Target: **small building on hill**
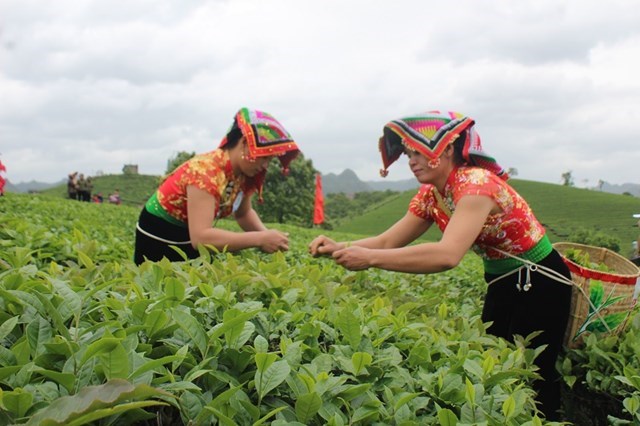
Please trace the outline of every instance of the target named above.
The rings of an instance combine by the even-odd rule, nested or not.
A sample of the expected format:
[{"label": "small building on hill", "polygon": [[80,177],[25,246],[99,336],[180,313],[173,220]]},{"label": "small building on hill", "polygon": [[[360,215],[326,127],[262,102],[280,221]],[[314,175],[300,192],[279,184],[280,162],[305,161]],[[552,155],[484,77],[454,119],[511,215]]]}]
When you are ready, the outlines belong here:
[{"label": "small building on hill", "polygon": [[136,164],[125,164],[122,169],[123,173],[128,175],[133,174],[138,174],[138,165]]}]

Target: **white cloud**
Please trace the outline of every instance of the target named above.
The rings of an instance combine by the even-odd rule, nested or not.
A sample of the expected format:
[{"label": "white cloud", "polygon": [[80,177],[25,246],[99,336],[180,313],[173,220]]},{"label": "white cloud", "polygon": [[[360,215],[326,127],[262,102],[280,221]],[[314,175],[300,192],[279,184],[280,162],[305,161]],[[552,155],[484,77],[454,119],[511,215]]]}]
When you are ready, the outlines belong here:
[{"label": "white cloud", "polygon": [[[367,0],[310,2],[297,0],[245,1],[146,0],[82,1],[0,0],[0,153],[10,181],[42,180],[57,181],[73,170],[120,173],[124,163],[137,163],[142,174],[162,174],[168,158],[180,150],[200,152],[214,148],[229,126],[233,115],[242,105],[269,111],[282,121],[317,168],[326,173],[351,168],[363,179],[377,179],[380,162],[376,141],[388,120],[428,109],[456,109],[475,118],[485,146],[505,167],[517,167],[520,178],[559,183],[561,174],[570,169],[577,181],[637,182],[638,152],[634,126],[638,121],[640,46],[639,12],[633,0],[597,1],[593,0],[461,1],[456,3],[410,0],[394,2]],[[411,177],[402,160],[391,168],[390,180]]]}]

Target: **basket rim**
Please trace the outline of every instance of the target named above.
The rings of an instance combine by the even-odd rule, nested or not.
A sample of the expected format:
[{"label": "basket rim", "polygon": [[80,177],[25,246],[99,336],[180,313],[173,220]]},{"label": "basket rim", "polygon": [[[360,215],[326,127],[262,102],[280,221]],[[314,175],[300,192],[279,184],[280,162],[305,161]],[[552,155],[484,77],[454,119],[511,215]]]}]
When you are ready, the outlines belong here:
[{"label": "basket rim", "polygon": [[[553,248],[560,252],[564,259],[572,264],[585,271],[596,274],[613,275],[626,278],[636,278],[640,276],[640,268],[628,259],[617,253],[607,248],[578,243],[568,242],[557,242],[552,244]],[[579,264],[565,257],[562,250],[567,248],[587,249],[604,251],[609,256],[614,257],[616,261],[620,262],[630,269],[636,271],[633,273],[605,272],[596,270]]]}]

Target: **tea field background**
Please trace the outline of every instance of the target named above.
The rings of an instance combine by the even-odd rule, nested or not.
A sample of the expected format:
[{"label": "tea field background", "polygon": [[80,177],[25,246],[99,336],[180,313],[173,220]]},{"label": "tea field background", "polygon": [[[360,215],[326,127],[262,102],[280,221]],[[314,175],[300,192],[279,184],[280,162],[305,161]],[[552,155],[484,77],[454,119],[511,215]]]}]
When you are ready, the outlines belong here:
[{"label": "tea field background", "polygon": [[[547,229],[552,242],[566,241],[581,231],[597,232],[615,239],[619,242],[619,252],[627,257],[632,254],[631,244],[638,236],[640,230],[636,225],[638,221],[631,216],[640,212],[640,197],[615,194],[593,190],[518,179],[509,179],[510,184],[528,201],[535,213]],[[362,235],[372,235],[382,232],[402,216],[406,211],[409,202],[416,190],[401,192],[380,193],[382,200],[371,205],[361,214],[346,216],[341,213],[334,218],[329,212],[327,218],[334,225],[334,230]],[[141,206],[157,187],[160,177],[151,175],[121,174],[94,177],[94,193],[100,193],[106,198],[108,194],[118,189],[126,206]],[[66,186],[62,185],[42,191],[42,195],[58,198],[66,198]],[[440,235],[438,229],[431,229],[424,235],[423,240],[436,241]]]},{"label": "tea field background", "polygon": [[[511,344],[487,334],[479,317],[485,288],[480,260],[470,253],[456,270],[434,275],[411,275],[372,270],[350,273],[327,259],[309,257],[306,244],[321,231],[284,225],[272,225],[291,234],[291,251],[269,255],[249,249],[238,254],[203,252],[201,258],[185,262],[148,262],[138,267],[131,262],[135,224],[140,207],[85,203],[39,195],[7,194],[0,202],[0,424],[61,425],[102,424],[345,425],[349,424],[448,425],[548,425],[537,411],[531,384],[536,375],[533,359],[541,349],[528,347],[524,337]],[[590,336],[582,349],[569,351],[558,366],[564,376],[566,418],[578,424],[640,424],[640,321],[635,313],[621,336]],[[355,239],[357,235],[334,231],[327,233],[339,240]],[[231,221],[219,221],[222,227],[237,229]]]}]

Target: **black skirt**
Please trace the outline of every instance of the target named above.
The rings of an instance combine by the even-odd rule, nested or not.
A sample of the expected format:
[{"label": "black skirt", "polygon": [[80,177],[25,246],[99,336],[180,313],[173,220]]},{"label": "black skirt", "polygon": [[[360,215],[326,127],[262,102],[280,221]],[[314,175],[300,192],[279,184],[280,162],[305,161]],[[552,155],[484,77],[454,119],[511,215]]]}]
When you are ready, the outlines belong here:
[{"label": "black skirt", "polygon": [[[538,392],[537,399],[541,404],[540,408],[550,421],[557,419],[560,400],[560,375],[554,366],[562,349],[565,330],[569,319],[572,287],[535,271],[530,272],[531,287],[525,292],[523,287],[526,281],[526,270],[522,269],[521,274],[513,273],[489,285],[488,287],[482,314],[483,321],[493,321],[487,330],[491,334],[513,341],[513,335],[526,336],[535,331],[543,332],[531,341],[533,348],[545,344],[547,348],[534,360],[543,379],[534,382],[534,389]],[[571,281],[570,271],[557,251],[553,250],[548,256],[538,263],[559,273]],[[485,279],[488,283],[501,276],[485,273]],[[520,290],[516,284],[521,283]]]},{"label": "black skirt", "polygon": [[168,222],[150,213],[144,207],[139,215],[138,226],[147,233],[164,240],[172,242],[177,242],[182,244],[175,244],[162,241],[144,234],[138,228],[136,231],[134,261],[138,266],[146,260],[156,261],[166,258],[171,261],[182,261],[185,259],[171,246],[176,246],[185,253],[188,258],[197,258],[200,254],[191,246],[188,228],[179,226]]}]

